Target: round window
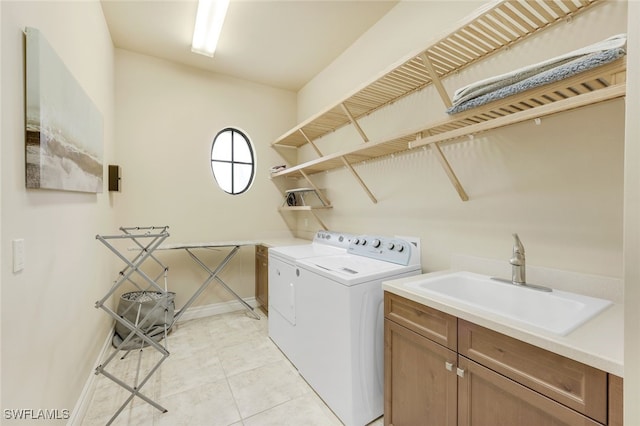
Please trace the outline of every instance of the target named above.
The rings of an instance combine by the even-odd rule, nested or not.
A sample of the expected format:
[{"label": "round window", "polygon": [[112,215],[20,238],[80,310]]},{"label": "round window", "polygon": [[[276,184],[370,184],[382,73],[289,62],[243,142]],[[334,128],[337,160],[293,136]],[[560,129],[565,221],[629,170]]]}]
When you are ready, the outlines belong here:
[{"label": "round window", "polygon": [[242,132],[233,128],[226,128],[219,132],[213,140],[211,151],[211,166],[214,178],[216,182],[223,191],[234,195],[243,193],[250,187],[254,179],[255,161],[252,145],[247,136]]}]

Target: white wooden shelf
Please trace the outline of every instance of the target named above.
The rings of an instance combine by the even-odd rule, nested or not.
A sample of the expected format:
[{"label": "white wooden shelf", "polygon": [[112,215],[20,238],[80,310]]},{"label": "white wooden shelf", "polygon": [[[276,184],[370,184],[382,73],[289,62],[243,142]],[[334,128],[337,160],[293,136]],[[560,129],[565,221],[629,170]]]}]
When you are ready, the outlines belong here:
[{"label": "white wooden shelf", "polygon": [[[331,209],[332,207],[329,201],[319,189],[315,187],[308,188],[297,188],[285,190],[285,194],[283,204],[279,209],[280,212],[298,212],[302,211],[309,212],[325,230],[328,230],[327,226],[315,212],[315,210]],[[307,200],[305,200],[305,194],[310,194],[319,201],[320,205],[314,204],[307,204]],[[293,196],[294,203],[292,204],[289,198]]]},{"label": "white wooden shelf", "polygon": [[333,207],[331,206],[283,206],[279,208],[282,211],[307,211],[323,209],[330,209]]},{"label": "white wooden shelf", "polygon": [[[345,167],[351,172],[373,202],[378,201],[353,168],[354,164],[427,145],[431,146],[461,199],[466,201],[468,197],[440,148],[439,144],[469,135],[625,96],[626,80],[626,62],[624,58],[564,80],[514,95],[452,116],[442,121],[427,124],[383,140],[371,141],[358,123],[358,119],[394,102],[431,84],[436,87],[445,107],[451,107],[451,101],[442,84],[442,79],[500,50],[604,1],[600,0],[519,0],[492,2],[463,21],[452,31],[428,47],[350,95],[337,105],[303,122],[273,142],[272,147],[299,147],[310,143],[319,158],[273,173],[272,177],[286,176],[305,179],[313,186],[309,176],[324,171]],[[355,147],[326,154],[322,153],[315,141],[347,124],[354,125],[364,142]]]}]

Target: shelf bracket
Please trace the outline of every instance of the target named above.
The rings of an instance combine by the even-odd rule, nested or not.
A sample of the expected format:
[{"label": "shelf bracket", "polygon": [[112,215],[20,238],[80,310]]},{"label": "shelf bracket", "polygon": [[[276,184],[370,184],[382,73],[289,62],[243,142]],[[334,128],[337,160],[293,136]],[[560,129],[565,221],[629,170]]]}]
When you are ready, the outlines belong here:
[{"label": "shelf bracket", "polygon": [[[462,201],[468,201],[469,198],[457,177],[450,164],[446,158],[440,147],[438,143],[434,143],[430,145],[435,155],[448,177],[450,181],[458,193],[458,194]],[[420,139],[422,135],[418,135],[418,139]]]},{"label": "shelf bracket", "polygon": [[301,175],[306,179],[309,184],[313,189],[318,197],[320,199],[324,206],[328,206],[331,204],[329,201],[320,190],[312,181],[308,175],[302,170],[300,170]]},{"label": "shelf bracket", "polygon": [[314,149],[320,158],[321,156],[322,158],[322,154],[321,152],[317,146],[306,134],[303,130],[304,129],[299,129],[299,131],[305,139]]},{"label": "shelf bracket", "polygon": [[422,61],[430,76],[432,80],[432,82],[436,88],[446,108],[450,108],[452,106],[452,102],[437,73],[433,65],[426,52],[422,52],[421,57]]},{"label": "shelf bracket", "polygon": [[309,212],[313,215],[316,220],[321,226],[325,231],[329,229],[328,228],[326,225],[313,210],[309,210]]},{"label": "shelf bracket", "polygon": [[340,104],[342,108],[345,113],[362,138],[365,143],[370,141],[366,135],[351,113],[346,106],[344,102]]},{"label": "shelf bracket", "polygon": [[346,168],[351,172],[354,177],[364,190],[374,204],[377,203],[377,200],[373,194],[368,188],[364,182],[360,177],[358,174],[344,156],[341,157],[341,159]]}]

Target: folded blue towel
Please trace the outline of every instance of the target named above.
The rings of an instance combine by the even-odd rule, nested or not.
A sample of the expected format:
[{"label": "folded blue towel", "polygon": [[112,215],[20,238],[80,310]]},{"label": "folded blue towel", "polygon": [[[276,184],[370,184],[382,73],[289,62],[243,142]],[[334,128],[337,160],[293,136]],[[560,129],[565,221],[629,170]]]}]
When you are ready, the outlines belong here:
[{"label": "folded blue towel", "polygon": [[469,100],[521,81],[525,79],[581,58],[591,54],[626,47],[627,35],[623,33],[613,36],[601,41],[567,53],[502,74],[493,76],[476,82],[463,87],[456,90],[452,99],[453,107]]},{"label": "folded blue towel", "polygon": [[494,101],[499,100],[518,93],[545,85],[568,78],[588,70],[610,63],[626,54],[625,48],[616,48],[614,49],[593,53],[551,69],[489,93],[484,94],[453,106],[447,110],[447,114],[456,114],[488,103]]}]

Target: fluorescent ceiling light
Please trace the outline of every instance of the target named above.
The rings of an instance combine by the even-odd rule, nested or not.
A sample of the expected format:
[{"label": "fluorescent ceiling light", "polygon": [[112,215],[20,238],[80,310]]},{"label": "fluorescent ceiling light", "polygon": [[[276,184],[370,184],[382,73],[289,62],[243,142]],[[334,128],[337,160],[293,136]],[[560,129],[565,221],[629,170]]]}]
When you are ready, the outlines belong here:
[{"label": "fluorescent ceiling light", "polygon": [[206,56],[213,57],[224,21],[229,3],[229,0],[199,0],[198,3],[195,26],[192,42],[192,51]]}]

